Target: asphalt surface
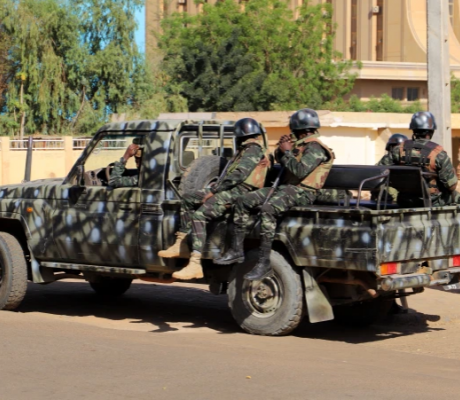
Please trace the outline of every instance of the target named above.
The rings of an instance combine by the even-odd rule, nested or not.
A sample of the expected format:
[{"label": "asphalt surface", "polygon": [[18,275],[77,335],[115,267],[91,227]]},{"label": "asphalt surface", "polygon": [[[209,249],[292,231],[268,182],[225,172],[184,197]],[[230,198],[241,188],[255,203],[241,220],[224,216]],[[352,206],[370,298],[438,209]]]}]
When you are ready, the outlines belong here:
[{"label": "asphalt surface", "polygon": [[199,286],[159,285],[136,283],[126,295],[117,299],[103,299],[94,294],[86,282],[59,282],[47,286],[30,285],[28,294],[19,312],[0,312],[0,400],[45,399],[335,399],[457,399],[460,388],[460,319],[456,312],[458,295],[432,290],[409,299],[412,310],[410,314],[397,316],[392,320],[364,330],[345,329],[333,323],[315,324],[303,323],[292,336],[278,338],[258,337],[243,333],[233,321],[224,296],[214,296]]}]

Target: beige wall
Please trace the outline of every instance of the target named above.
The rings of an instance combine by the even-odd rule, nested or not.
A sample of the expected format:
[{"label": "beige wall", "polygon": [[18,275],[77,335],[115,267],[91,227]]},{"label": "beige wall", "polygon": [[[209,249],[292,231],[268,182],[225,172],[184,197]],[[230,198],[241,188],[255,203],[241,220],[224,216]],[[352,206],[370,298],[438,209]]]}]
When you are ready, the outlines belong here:
[{"label": "beige wall", "polygon": [[[334,150],[337,164],[356,164],[371,165],[376,163],[383,156],[388,138],[394,133],[400,133],[411,136],[408,126],[411,118],[411,114],[371,113],[354,113],[322,111],[318,111],[321,123],[321,134],[324,142]],[[37,150],[33,151],[32,172],[32,179],[53,178],[65,177],[81,153],[81,150],[72,150],[72,137],[64,137],[65,147],[61,150]],[[290,116],[293,112],[220,113],[205,116],[201,114],[200,118],[223,120],[237,120],[243,117],[251,117],[263,123],[267,130],[270,145],[273,150],[280,136],[289,133],[288,122]],[[9,150],[9,137],[0,137],[0,185],[20,183],[24,178],[26,151],[22,150]],[[453,155],[453,163],[456,168],[458,164],[458,155],[460,148],[460,114],[452,114]],[[119,159],[124,154],[124,149],[118,149],[99,155],[96,167],[102,167]],[[167,114],[160,117],[166,119],[181,119],[182,115]],[[188,113],[187,119],[195,119],[193,113]]]}]

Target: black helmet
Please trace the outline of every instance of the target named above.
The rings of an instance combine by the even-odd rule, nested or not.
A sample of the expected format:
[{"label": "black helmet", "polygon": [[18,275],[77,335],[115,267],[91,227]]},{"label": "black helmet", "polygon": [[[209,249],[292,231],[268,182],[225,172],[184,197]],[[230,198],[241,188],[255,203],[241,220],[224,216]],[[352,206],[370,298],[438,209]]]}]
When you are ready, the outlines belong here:
[{"label": "black helmet", "polygon": [[252,118],[242,118],[235,123],[234,128],[234,133],[236,138],[242,138],[244,137],[263,134],[264,130],[258,122]]},{"label": "black helmet", "polygon": [[294,113],[290,118],[289,126],[292,132],[303,130],[312,129],[316,129],[320,128],[320,123],[318,115],[316,111],[308,108],[304,108]]},{"label": "black helmet", "polygon": [[425,112],[418,112],[413,114],[410,124],[409,129],[414,130],[429,131],[433,131],[437,129],[435,118],[431,112],[423,111]]},{"label": "black helmet", "polygon": [[406,136],[402,134],[396,133],[397,134],[393,134],[389,139],[386,145],[386,151],[390,151],[392,149],[391,148],[404,142],[409,139]]}]

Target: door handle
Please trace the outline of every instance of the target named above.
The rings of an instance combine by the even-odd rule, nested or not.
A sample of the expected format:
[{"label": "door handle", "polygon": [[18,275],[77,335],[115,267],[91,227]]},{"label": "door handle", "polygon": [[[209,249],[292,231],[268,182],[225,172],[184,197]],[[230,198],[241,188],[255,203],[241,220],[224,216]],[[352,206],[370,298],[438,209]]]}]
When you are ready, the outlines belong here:
[{"label": "door handle", "polygon": [[120,210],[128,211],[132,211],[132,207],[130,206],[120,206],[120,208],[119,206]]}]

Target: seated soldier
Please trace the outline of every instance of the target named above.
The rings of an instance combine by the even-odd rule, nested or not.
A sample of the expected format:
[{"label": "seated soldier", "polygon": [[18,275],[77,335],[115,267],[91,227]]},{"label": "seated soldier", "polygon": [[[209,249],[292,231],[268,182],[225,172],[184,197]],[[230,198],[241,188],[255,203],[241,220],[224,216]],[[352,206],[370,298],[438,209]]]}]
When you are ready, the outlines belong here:
[{"label": "seated soldier", "polygon": [[134,156],[135,161],[138,172],[140,168],[143,150],[136,139],[134,139],[132,144],[129,145],[125,152],[124,156],[120,158],[120,160],[115,162],[112,170],[110,175],[109,186],[114,188],[123,187],[133,187],[138,186],[139,176],[138,174],[131,176],[123,176],[126,169],[126,164],[130,158]]},{"label": "seated soldier", "polygon": [[[386,145],[386,155],[376,164],[381,166],[380,162],[382,162],[383,158],[387,155],[391,153],[395,147],[400,145],[409,139],[405,135],[398,133],[394,133],[389,139]],[[395,188],[389,187],[387,193],[384,192],[382,195],[382,201],[385,201],[385,197],[387,202],[388,203],[392,203],[397,201],[398,192]],[[371,198],[372,200],[377,201],[379,194],[379,190],[372,191]]]},{"label": "seated soldier", "polygon": [[[413,115],[409,128],[413,131],[412,140],[407,140],[396,146],[381,159],[378,165],[401,165],[421,167],[424,172],[432,173],[432,176],[427,175],[426,180],[430,193],[433,206],[441,206],[459,202],[459,193],[455,191],[458,180],[450,158],[441,146],[435,143],[430,141],[437,127],[433,114],[429,112],[418,112]],[[420,205],[420,199],[414,196],[410,197],[398,195],[398,204],[409,207]]]}]

